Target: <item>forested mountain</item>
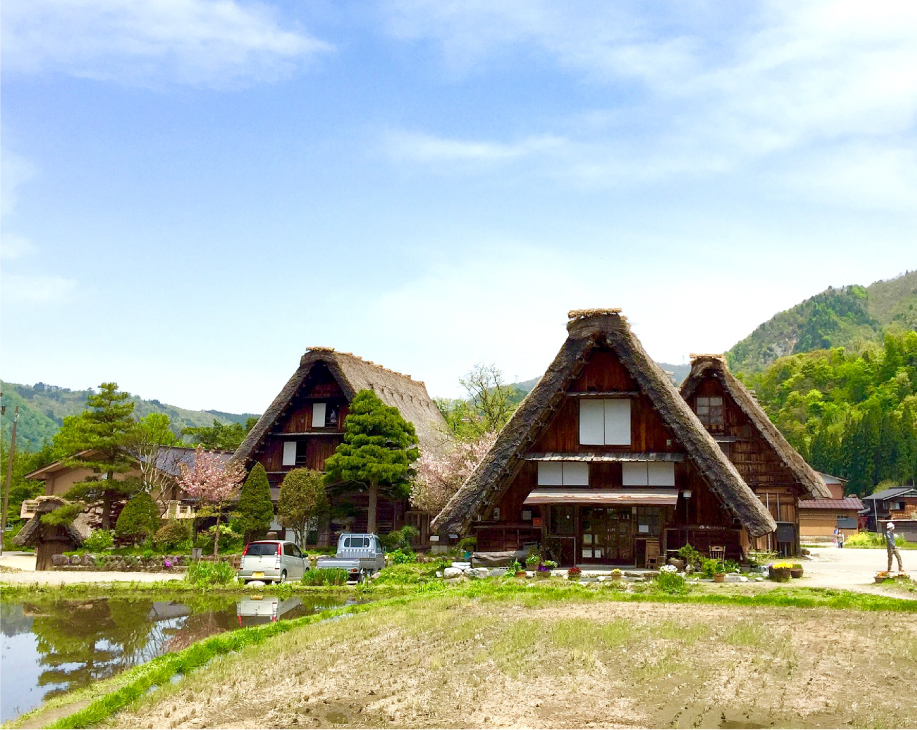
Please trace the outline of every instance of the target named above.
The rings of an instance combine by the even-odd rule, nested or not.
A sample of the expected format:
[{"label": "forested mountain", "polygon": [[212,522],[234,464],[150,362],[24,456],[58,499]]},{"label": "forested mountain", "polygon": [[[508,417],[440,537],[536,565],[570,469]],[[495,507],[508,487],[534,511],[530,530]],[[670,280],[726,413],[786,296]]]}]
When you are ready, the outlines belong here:
[{"label": "forested mountain", "polygon": [[764,371],[744,379],[756,390],[758,398],[770,417],[790,442],[816,469],[848,479],[847,493],[870,494],[880,483],[913,484],[917,474],[917,331],[909,331],[896,334],[888,333],[882,345],[868,344],[859,352],[837,348],[781,357]]},{"label": "forested mountain", "polygon": [[[689,373],[691,368],[689,364],[678,365],[660,362],[658,364],[664,371],[672,373],[676,384],[679,385],[683,382]],[[538,382],[539,378],[537,377],[530,380],[522,381],[510,384],[510,386],[526,394],[532,390]]]},{"label": "forested mountain", "polygon": [[773,317],[732,348],[727,354],[729,365],[733,372],[750,374],[760,372],[781,356],[839,347],[858,350],[868,343],[882,343],[886,331],[899,332],[917,329],[917,271],[912,271],[892,279],[876,282],[867,287],[855,285],[828,289]]},{"label": "forested mountain", "polygon": [[[12,425],[12,415],[17,404],[21,413],[17,430],[17,448],[29,450],[38,450],[45,441],[50,441],[61,426],[64,417],[81,414],[86,408],[86,399],[92,390],[76,390],[38,383],[33,386],[2,382],[3,402],[7,407],[0,432],[4,443],[9,444]],[[186,427],[212,426],[214,420],[225,424],[236,423],[244,424],[249,417],[258,418],[257,414],[234,414],[217,411],[195,411],[164,404],[157,400],[146,400],[134,395],[135,408],[134,415],[139,419],[153,412],[167,414],[176,432]]]}]

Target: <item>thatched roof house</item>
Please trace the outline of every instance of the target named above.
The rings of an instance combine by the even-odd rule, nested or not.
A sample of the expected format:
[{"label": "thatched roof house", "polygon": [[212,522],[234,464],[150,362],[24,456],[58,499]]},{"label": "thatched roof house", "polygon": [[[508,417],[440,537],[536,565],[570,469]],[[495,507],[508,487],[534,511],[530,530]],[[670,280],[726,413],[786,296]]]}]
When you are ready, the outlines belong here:
[{"label": "thatched roof house", "polygon": [[789,443],[769,418],[753,394],[729,370],[723,354],[692,355],[692,369],[680,389],[683,397],[735,466],[744,480],[769,510],[779,525],[770,545],[760,545],[789,554],[797,554],[800,547],[800,507],[802,500],[831,499],[831,493],[819,475]]},{"label": "thatched roof house", "polygon": [[[569,312],[568,337],[553,362],[498,436],[494,446],[432,524],[440,534],[464,534],[475,530],[479,536],[489,535],[504,522],[504,536],[512,523],[519,539],[546,541],[556,534],[553,516],[537,504],[566,504],[562,512],[577,525],[574,538],[582,545],[591,544],[601,536],[581,532],[584,525],[593,531],[597,516],[576,505],[613,504],[621,511],[598,516],[604,519],[625,520],[625,510],[639,516],[646,497],[627,487],[642,482],[655,496],[654,512],[647,513],[647,522],[617,527],[620,535],[657,534],[664,528],[643,530],[651,523],[674,526],[687,509],[694,489],[691,519],[703,521],[693,527],[741,528],[752,537],[774,531],[774,521],[692,412],[671,381],[645,351],[619,310],[576,310]],[[581,486],[567,486],[557,468],[542,466],[553,461],[565,464],[585,463],[588,467],[569,467],[572,480]],[[544,487],[560,478],[567,498],[552,496]],[[602,432],[602,402],[605,409],[605,441],[590,434],[598,417],[598,431]],[[659,476],[660,484],[653,485],[646,469]],[[607,429],[617,429],[618,435],[609,441]],[[686,517],[680,530],[693,528]],[[640,482],[640,465],[647,465]],[[618,419],[623,427],[608,421]]]},{"label": "thatched roof house", "polygon": [[[279,487],[285,475],[294,468],[305,467],[324,472],[325,462],[343,440],[345,423],[353,397],[361,390],[371,390],[387,405],[395,407],[415,428],[421,450],[438,453],[451,443],[452,435],[439,409],[427,392],[424,383],[352,354],[323,347],[312,347],[302,356],[299,366],[232,457],[248,465],[259,461],[266,470],[275,501],[279,495]],[[422,542],[427,537],[429,516],[409,513],[407,500],[379,500],[377,529],[381,532],[399,528],[407,522],[420,529]],[[357,491],[345,494],[335,487],[332,496],[337,505],[350,510],[345,522],[333,525],[331,534],[321,539],[332,539],[334,532],[346,528],[358,530],[367,524],[369,506],[366,495]]]}]

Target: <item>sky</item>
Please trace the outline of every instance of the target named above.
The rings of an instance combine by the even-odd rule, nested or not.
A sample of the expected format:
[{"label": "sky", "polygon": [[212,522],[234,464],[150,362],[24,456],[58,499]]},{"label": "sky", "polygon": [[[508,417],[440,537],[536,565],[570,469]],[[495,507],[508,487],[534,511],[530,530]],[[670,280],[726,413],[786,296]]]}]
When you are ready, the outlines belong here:
[{"label": "sky", "polygon": [[260,413],[269,405],[311,345],[349,351],[425,382],[432,396],[460,396],[459,377],[478,363],[495,363],[510,381],[540,377],[564,341],[568,309],[620,306],[649,353],[660,362],[683,363],[691,352],[724,352],[771,316],[830,286],[872,283],[917,267],[917,2],[603,2],[388,0],[377,2],[194,0],[5,0],[0,7],[2,213],[0,232],[0,376],[7,381],[84,388],[115,380],[123,390],[186,408]]}]

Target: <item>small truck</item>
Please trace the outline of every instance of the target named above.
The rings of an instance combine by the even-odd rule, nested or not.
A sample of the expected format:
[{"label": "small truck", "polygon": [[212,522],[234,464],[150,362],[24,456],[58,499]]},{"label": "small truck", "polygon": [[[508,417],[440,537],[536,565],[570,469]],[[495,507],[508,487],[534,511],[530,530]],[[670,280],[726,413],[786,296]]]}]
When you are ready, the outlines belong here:
[{"label": "small truck", "polygon": [[316,565],[317,569],[344,569],[349,572],[349,580],[361,582],[369,576],[381,570],[385,565],[385,553],[379,538],[376,534],[360,533],[345,533],[340,535],[338,542],[336,555],[332,557],[320,557]]}]

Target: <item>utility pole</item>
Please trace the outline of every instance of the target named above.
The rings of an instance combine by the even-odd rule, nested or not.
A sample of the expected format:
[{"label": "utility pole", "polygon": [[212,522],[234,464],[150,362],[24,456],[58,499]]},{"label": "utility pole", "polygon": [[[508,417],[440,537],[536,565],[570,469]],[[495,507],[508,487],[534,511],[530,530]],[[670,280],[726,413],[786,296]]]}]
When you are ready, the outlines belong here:
[{"label": "utility pole", "polygon": [[8,458],[8,465],[2,503],[2,515],[0,515],[0,555],[2,555],[3,547],[3,541],[6,531],[8,504],[11,485],[12,470],[16,444],[16,432],[19,414],[17,405],[12,428],[11,445]]}]

